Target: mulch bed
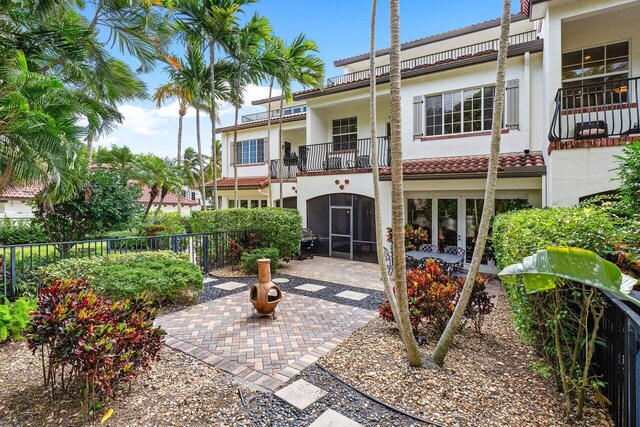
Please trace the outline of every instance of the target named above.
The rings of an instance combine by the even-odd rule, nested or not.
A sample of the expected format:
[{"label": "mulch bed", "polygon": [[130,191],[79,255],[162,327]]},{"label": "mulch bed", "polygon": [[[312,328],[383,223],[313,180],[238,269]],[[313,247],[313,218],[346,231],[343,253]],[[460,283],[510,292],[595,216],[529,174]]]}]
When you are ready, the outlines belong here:
[{"label": "mulch bed", "polygon": [[[596,406],[587,406],[583,421],[566,422],[562,412],[562,401],[552,379],[544,379],[530,369],[536,359],[533,350],[521,342],[514,328],[506,298],[503,294],[499,299],[497,309],[486,319],[482,336],[475,334],[470,327],[457,336],[442,370],[428,363],[422,368],[409,368],[397,331],[390,325],[376,318],[319,361],[324,366],[361,390],[387,403],[406,410],[416,415],[452,426],[600,426],[614,426],[605,411]],[[435,339],[420,347],[426,361],[435,346]]]},{"label": "mulch bed", "polygon": [[[151,370],[133,381],[130,392],[126,387],[122,394],[99,410],[95,420],[87,420],[78,400],[62,395],[52,400],[48,389],[42,386],[40,361],[27,350],[25,343],[14,342],[0,346],[0,425],[7,426],[191,426],[235,426],[242,417],[238,389],[226,374],[191,357],[165,347],[161,351],[162,360],[153,365]],[[115,411],[106,423],[100,425],[100,418],[111,407]]]}]

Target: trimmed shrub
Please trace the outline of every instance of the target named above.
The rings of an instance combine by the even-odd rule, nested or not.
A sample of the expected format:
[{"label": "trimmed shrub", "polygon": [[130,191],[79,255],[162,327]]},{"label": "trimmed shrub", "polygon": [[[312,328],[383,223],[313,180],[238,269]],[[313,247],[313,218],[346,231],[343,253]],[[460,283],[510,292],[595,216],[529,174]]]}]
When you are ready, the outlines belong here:
[{"label": "trimmed shrub", "polygon": [[161,303],[182,301],[189,298],[192,292],[203,289],[203,280],[202,275],[198,267],[189,261],[187,254],[178,254],[168,251],[114,254],[96,257],[69,259],[41,268],[42,283],[48,283],[56,278],[72,279],[85,278],[91,278],[91,287],[100,294],[115,298],[136,298],[148,293],[155,302]]},{"label": "trimmed shrub", "polygon": [[53,399],[57,386],[66,392],[73,392],[84,399],[86,412],[90,413],[101,402],[112,395],[118,386],[129,381],[150,367],[151,363],[158,360],[164,332],[160,327],[154,327],[155,309],[144,299],[111,301],[95,293],[84,280],[56,280],[41,290],[35,312],[26,332],[28,344],[33,353],[41,354],[44,383],[50,387]]},{"label": "trimmed shrub", "polygon": [[279,251],[275,248],[260,248],[241,254],[240,263],[242,270],[248,273],[254,274],[258,273],[258,260],[264,258],[270,259],[270,269],[272,273],[276,272],[279,265]]},{"label": "trimmed shrub", "polygon": [[285,260],[289,260],[297,253],[302,233],[302,221],[299,212],[293,209],[275,208],[265,208],[255,209],[237,208],[230,209],[193,212],[190,217],[191,229],[193,233],[210,233],[218,231],[243,230],[255,231],[263,243],[279,250],[279,257]]},{"label": "trimmed shrub", "polygon": [[150,215],[149,219],[143,224],[141,225],[140,236],[146,236],[173,235],[178,234],[186,234],[185,220],[181,215],[177,213],[160,213],[157,215]]},{"label": "trimmed shrub", "polygon": [[8,219],[4,219],[0,224],[0,245],[9,245],[35,243],[47,242],[48,238],[41,226],[35,222],[31,221],[12,221]]},{"label": "trimmed shrub", "polygon": [[35,301],[21,298],[13,302],[10,302],[5,299],[4,304],[0,304],[0,343],[8,339],[19,340],[22,338],[22,334],[29,321],[29,313],[35,309]]}]

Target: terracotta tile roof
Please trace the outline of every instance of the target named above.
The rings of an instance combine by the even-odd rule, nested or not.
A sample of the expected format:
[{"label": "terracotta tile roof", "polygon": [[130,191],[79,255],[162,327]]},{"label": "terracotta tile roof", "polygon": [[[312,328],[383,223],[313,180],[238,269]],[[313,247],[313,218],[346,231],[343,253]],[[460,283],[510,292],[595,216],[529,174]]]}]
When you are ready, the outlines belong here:
[{"label": "terracotta tile roof", "polygon": [[[138,200],[138,203],[143,204],[148,204],[150,197],[150,193],[151,189],[144,185],[141,189],[141,195]],[[166,195],[163,201],[163,205],[177,205],[177,194],[170,192],[166,194]],[[183,197],[181,202],[183,206],[196,206],[200,203],[189,198],[185,198]],[[158,205],[160,201],[160,194],[154,199],[153,205]]]},{"label": "terracotta tile roof", "polygon": [[29,200],[33,199],[44,187],[44,184],[9,184],[0,194],[0,199],[6,199]]},{"label": "terracotta tile roof", "polygon": [[[501,18],[496,18],[464,27],[437,34],[414,40],[402,43],[401,50],[408,49],[433,43],[472,33],[499,26],[501,22]],[[369,59],[369,52],[337,60],[333,61],[334,67],[342,66]],[[511,14],[511,21],[515,22],[523,20],[527,18],[526,14],[521,12],[516,14]],[[376,56],[381,56],[389,53],[389,48],[387,48],[376,51]]]},{"label": "terracotta tile roof", "polygon": [[[254,187],[263,188],[268,185],[268,177],[264,176],[252,176],[248,177],[238,177],[238,187]],[[217,184],[217,188],[234,188],[234,179],[235,178],[231,177],[224,178],[218,179]],[[205,184],[205,188],[212,188],[214,183],[209,182]]]},{"label": "terracotta tile roof", "polygon": [[[248,122],[238,124],[238,129],[242,129],[251,128],[265,124],[267,125],[268,119],[262,119],[264,120],[259,120]],[[299,120],[306,119],[306,112],[303,113],[299,113],[287,115],[283,116],[283,123]],[[216,132],[226,132],[233,131],[234,127],[233,125],[217,128],[216,127]],[[270,123],[277,125],[279,120],[278,118],[272,118]]]},{"label": "terracotta tile roof", "polygon": [[[468,156],[435,158],[407,160],[403,162],[403,171],[404,175],[468,174],[479,173],[486,173],[488,166],[489,155],[483,155],[481,156]],[[545,167],[544,159],[541,152],[532,152],[528,154],[520,153],[515,153],[501,154],[499,162],[499,172],[511,171],[514,169],[524,169],[534,167]],[[380,170],[380,175],[390,175],[392,171],[388,167]]]}]

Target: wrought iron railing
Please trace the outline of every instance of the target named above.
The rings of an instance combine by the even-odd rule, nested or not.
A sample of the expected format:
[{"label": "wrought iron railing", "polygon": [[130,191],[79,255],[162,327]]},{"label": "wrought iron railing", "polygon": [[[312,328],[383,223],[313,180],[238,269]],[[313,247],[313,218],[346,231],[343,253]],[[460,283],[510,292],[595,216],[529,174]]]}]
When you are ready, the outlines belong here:
[{"label": "wrought iron railing", "polygon": [[289,157],[284,157],[282,164],[282,170],[280,170],[280,159],[271,160],[270,165],[270,173],[272,179],[278,179],[282,176],[283,179],[291,179],[296,178],[297,174],[298,166],[298,156],[293,156]]},{"label": "wrought iron railing", "polygon": [[556,105],[549,133],[549,141],[580,140],[640,135],[640,112],[637,105],[638,99],[638,77],[633,78],[607,81],[601,83],[563,88],[559,89],[555,99]]},{"label": "wrought iron railing", "polygon": [[[266,120],[269,116],[268,111],[260,112],[241,116],[241,122],[246,123],[259,120]],[[290,107],[283,108],[283,117],[290,115],[304,113],[306,112],[306,105],[298,105]],[[279,109],[274,109],[276,110],[271,110],[271,116],[273,120],[279,118]]]},{"label": "wrought iron railing", "polygon": [[[402,61],[401,66],[402,71],[458,59],[484,52],[493,51],[498,51],[498,39],[492,40],[462,47],[448,50]],[[360,71],[329,78],[327,80],[327,86],[334,86],[362,80],[370,79],[369,69]],[[537,34],[536,30],[516,34],[509,37],[509,45],[516,45],[537,40]],[[390,71],[389,65],[384,65],[376,68],[376,76],[379,77],[388,74]]]},{"label": "wrought iron railing", "polygon": [[15,294],[16,287],[21,281],[38,282],[39,268],[69,258],[83,258],[117,253],[168,250],[188,254],[190,260],[201,268],[203,273],[207,273],[213,268],[224,267],[230,263],[228,242],[236,241],[246,246],[249,241],[249,235],[255,232],[248,230],[232,230],[209,233],[117,238],[77,241],[55,242],[12,245],[0,245],[0,272],[2,276],[2,288],[0,292],[4,297],[9,298]]},{"label": "wrought iron railing", "polygon": [[[302,146],[299,148],[298,165],[298,171],[303,172],[330,171],[341,171],[353,169],[366,169],[371,168],[371,138],[364,139],[356,139],[338,142],[334,142]],[[386,137],[378,137],[378,166],[389,166],[391,157],[389,139]]]}]

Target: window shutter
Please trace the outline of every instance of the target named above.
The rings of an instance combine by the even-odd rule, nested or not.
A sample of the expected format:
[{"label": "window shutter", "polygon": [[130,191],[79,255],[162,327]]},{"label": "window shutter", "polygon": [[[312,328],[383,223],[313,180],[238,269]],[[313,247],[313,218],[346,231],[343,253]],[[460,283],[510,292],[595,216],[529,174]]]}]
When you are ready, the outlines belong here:
[{"label": "window shutter", "polygon": [[424,135],[423,118],[423,110],[424,96],[414,96],[413,101],[413,133],[414,139],[422,137]]},{"label": "window shutter", "polygon": [[519,82],[518,78],[513,80],[507,80],[506,107],[506,127],[510,129],[519,129]]}]

